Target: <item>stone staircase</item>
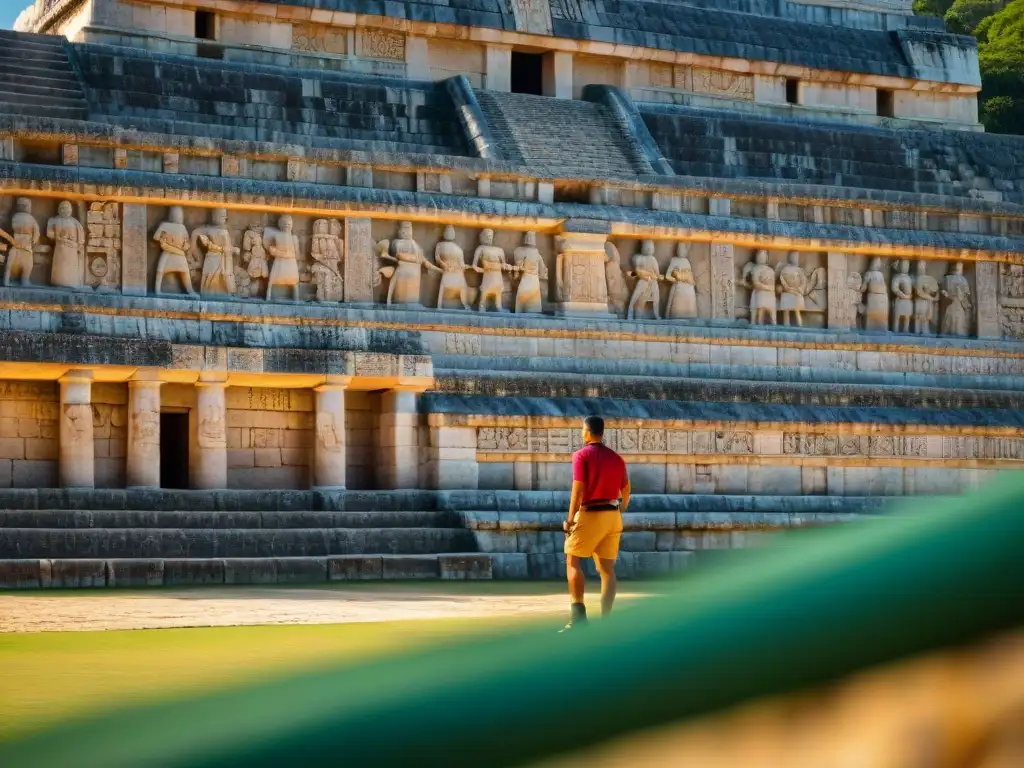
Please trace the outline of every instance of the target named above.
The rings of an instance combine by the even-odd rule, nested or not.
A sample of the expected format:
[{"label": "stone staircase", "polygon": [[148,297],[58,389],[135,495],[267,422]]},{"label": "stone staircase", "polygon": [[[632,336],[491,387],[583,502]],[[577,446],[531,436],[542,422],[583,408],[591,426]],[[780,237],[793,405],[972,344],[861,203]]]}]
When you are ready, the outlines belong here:
[{"label": "stone staircase", "polygon": [[[567,493],[536,491],[401,491],[320,493],[311,491],[153,491],[10,489],[0,491],[0,589],[310,583],[352,580],[409,579],[503,579],[560,578],[564,572],[561,524],[568,501]],[[650,578],[685,568],[699,551],[748,546],[765,532],[848,521],[881,508],[882,498],[637,495],[626,518],[618,573],[624,578]]]},{"label": "stone staircase", "polygon": [[75,53],[90,99],[91,119],[146,131],[232,140],[261,141],[367,151],[467,155],[467,147],[451,100],[443,85],[333,72],[293,70],[275,66],[227,62],[100,45],[75,45]]},{"label": "stone staircase", "polygon": [[533,95],[488,91],[476,91],[477,99],[504,157],[511,162],[524,165],[534,171],[559,178],[599,178],[653,173],[650,164],[630,142],[626,128],[606,106],[586,101],[561,99]]},{"label": "stone staircase", "polygon": [[79,80],[69,60],[65,39],[59,36],[39,35],[0,30],[0,113],[36,117],[82,119],[88,118],[88,105]]}]

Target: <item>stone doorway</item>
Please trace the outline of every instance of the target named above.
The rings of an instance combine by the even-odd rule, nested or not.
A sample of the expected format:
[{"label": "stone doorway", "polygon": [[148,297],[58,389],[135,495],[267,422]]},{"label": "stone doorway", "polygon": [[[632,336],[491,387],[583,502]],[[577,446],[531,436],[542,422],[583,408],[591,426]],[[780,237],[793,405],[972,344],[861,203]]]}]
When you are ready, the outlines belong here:
[{"label": "stone doorway", "polygon": [[511,92],[535,95],[543,95],[543,58],[541,54],[533,54],[513,51],[511,55]]},{"label": "stone doorway", "polygon": [[177,489],[189,489],[189,449],[190,443],[189,414],[185,412],[161,412],[160,417],[160,488]]}]

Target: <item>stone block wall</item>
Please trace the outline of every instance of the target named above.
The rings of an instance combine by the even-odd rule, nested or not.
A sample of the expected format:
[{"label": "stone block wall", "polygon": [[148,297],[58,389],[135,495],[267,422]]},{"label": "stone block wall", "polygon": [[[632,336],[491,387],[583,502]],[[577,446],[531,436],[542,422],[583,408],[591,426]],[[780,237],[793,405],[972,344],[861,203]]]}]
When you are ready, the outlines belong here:
[{"label": "stone block wall", "polygon": [[52,487],[57,485],[58,425],[59,394],[57,382],[0,381],[0,487]]},{"label": "stone block wall", "polygon": [[229,387],[225,395],[227,412],[228,481],[230,488],[250,489],[261,488],[308,489],[313,425],[313,399],[310,390]]},{"label": "stone block wall", "polygon": [[126,384],[99,383],[92,386],[93,431],[95,466],[95,483],[97,488],[123,488],[125,484],[125,460],[127,447],[128,395],[128,388]]},{"label": "stone block wall", "polygon": [[346,485],[349,490],[363,490],[378,487],[377,482],[378,465],[377,456],[377,441],[379,425],[380,394],[372,392],[354,391],[346,391],[345,399],[346,462],[347,466]]}]

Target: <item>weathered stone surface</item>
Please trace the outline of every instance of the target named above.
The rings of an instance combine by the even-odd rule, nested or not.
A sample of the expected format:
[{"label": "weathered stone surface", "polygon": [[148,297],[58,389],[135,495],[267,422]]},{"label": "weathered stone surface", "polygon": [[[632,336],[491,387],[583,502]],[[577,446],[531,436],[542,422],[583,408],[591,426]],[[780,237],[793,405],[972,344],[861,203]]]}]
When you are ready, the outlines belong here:
[{"label": "weathered stone surface", "polygon": [[153,586],[162,586],[164,582],[164,562],[159,559],[138,559],[134,560],[106,560],[106,586],[114,588],[127,588]]}]

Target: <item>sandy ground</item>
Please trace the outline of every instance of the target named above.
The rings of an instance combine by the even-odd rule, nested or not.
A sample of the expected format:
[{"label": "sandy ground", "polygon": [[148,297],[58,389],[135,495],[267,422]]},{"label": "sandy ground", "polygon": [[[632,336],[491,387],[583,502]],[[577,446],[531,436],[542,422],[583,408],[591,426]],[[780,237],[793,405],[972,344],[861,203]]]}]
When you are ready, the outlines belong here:
[{"label": "sandy ground", "polygon": [[567,610],[567,597],[554,587],[550,593],[494,593],[412,586],[386,589],[217,588],[109,593],[95,592],[44,594],[38,593],[0,594],[0,632],[83,631],[281,624],[318,624],[452,618],[474,618],[555,613]]}]

